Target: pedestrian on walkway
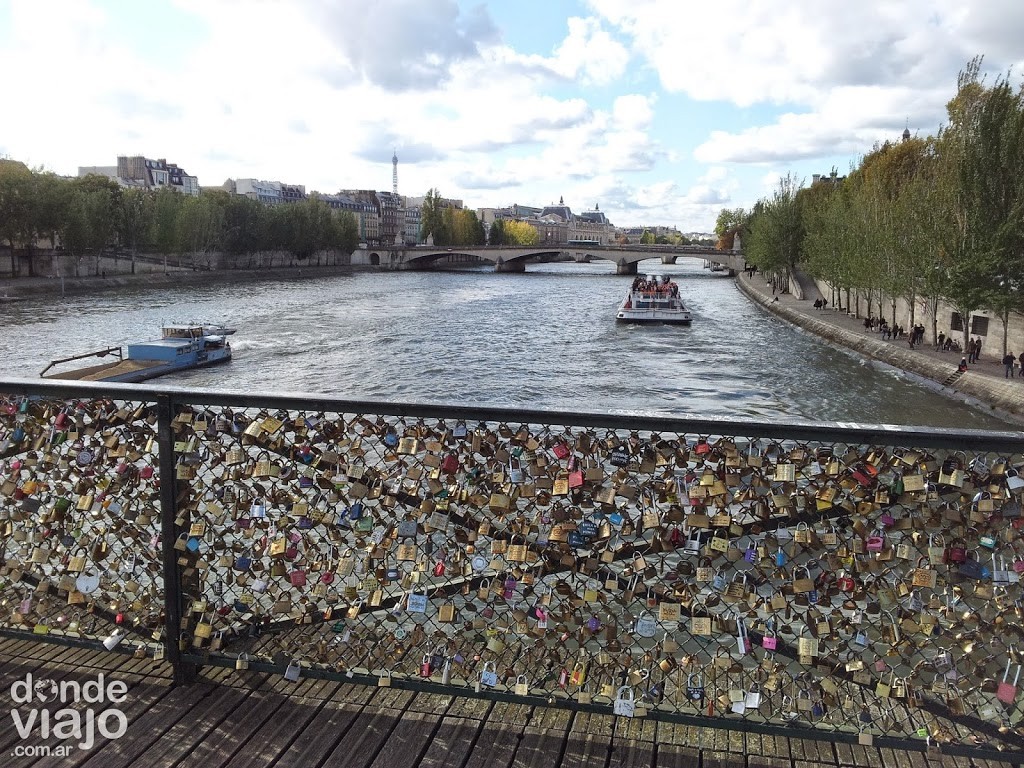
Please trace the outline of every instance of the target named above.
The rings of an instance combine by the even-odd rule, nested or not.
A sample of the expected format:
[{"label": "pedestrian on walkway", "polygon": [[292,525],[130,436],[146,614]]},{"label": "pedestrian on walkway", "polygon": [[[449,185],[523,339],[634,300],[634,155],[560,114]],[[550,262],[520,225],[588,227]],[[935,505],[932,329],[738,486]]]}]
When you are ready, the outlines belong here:
[{"label": "pedestrian on walkway", "polygon": [[938,350],[943,350],[943,347],[945,339],[945,335],[943,332],[939,332],[937,339],[937,343],[935,349]]},{"label": "pedestrian on walkway", "polygon": [[1019,377],[1024,381],[1024,353],[1023,351],[1019,357],[1020,364],[1019,371]]},{"label": "pedestrian on walkway", "polygon": [[1005,378],[1014,378],[1014,366],[1015,358],[1012,352],[1007,352],[1002,361],[1005,367]]},{"label": "pedestrian on walkway", "polygon": [[975,356],[975,362],[978,362],[982,348],[982,340],[980,336],[976,339]]}]

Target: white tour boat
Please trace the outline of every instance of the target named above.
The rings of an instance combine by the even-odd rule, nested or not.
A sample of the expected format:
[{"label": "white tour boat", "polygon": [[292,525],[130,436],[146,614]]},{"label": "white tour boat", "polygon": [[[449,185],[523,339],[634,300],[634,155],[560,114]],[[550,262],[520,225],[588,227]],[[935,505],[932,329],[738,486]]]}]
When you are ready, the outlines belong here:
[{"label": "white tour boat", "polygon": [[616,312],[616,321],[624,323],[656,323],[689,325],[692,320],[691,314],[679,297],[677,283],[671,282],[667,275],[659,280],[637,278]]}]

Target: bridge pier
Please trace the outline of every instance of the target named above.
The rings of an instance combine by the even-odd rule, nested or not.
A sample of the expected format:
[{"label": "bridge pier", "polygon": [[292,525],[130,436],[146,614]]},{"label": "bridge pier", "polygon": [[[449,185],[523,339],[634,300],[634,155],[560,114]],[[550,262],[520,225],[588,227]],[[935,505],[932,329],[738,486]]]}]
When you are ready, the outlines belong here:
[{"label": "bridge pier", "polygon": [[616,275],[636,275],[638,272],[638,262],[627,262],[624,260],[620,260],[617,265],[616,270]]},{"label": "bridge pier", "polygon": [[678,256],[672,255],[666,255],[661,255],[661,263],[665,265],[672,265],[676,264]]},{"label": "bridge pier", "polygon": [[499,258],[495,265],[495,272],[500,273],[525,273],[525,263],[522,261],[509,261],[507,262],[500,258]]}]

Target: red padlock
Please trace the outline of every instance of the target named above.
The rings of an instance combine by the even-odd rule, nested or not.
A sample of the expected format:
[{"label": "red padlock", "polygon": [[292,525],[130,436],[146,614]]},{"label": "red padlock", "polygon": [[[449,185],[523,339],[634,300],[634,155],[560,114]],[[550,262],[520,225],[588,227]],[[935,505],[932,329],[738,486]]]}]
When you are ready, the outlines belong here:
[{"label": "red padlock", "polygon": [[431,676],[432,672],[430,657],[429,655],[424,655],[422,661],[420,669],[420,676],[425,678],[429,678]]},{"label": "red padlock", "polygon": [[856,585],[854,579],[844,571],[841,570],[836,580],[837,586],[841,591],[849,593],[854,591]]},{"label": "red padlock", "polygon": [[458,456],[454,453],[450,453],[442,460],[441,469],[444,473],[453,474],[458,471],[459,465]]},{"label": "red padlock", "polygon": [[967,551],[966,547],[962,541],[958,540],[952,542],[948,551],[948,559],[952,564],[961,564],[967,561]]}]

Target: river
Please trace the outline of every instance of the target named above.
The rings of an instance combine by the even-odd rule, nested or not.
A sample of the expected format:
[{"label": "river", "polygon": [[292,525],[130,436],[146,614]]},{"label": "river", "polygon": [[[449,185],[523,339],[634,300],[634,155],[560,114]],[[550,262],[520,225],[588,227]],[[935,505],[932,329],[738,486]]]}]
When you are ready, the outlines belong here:
[{"label": "river", "polygon": [[178,289],[138,287],[89,296],[41,297],[0,305],[0,345],[5,375],[32,378],[52,359],[157,336],[162,322],[189,320],[224,321],[236,327],[233,361],[226,365],[163,377],[153,383],[220,390],[326,394],[345,399],[495,406],[658,415],[853,422],[1003,429],[1013,426],[940,394],[902,374],[802,333],[751,303],[727,276],[704,269],[698,260],[687,259],[668,267],[653,259],[640,265],[640,274],[672,274],[695,317],[691,327],[616,325],[613,312],[633,279],[615,274],[612,263],[528,265],[526,274],[497,274],[489,267],[427,272],[357,272],[313,278],[278,278],[232,285],[231,274],[216,274],[209,284]]}]

